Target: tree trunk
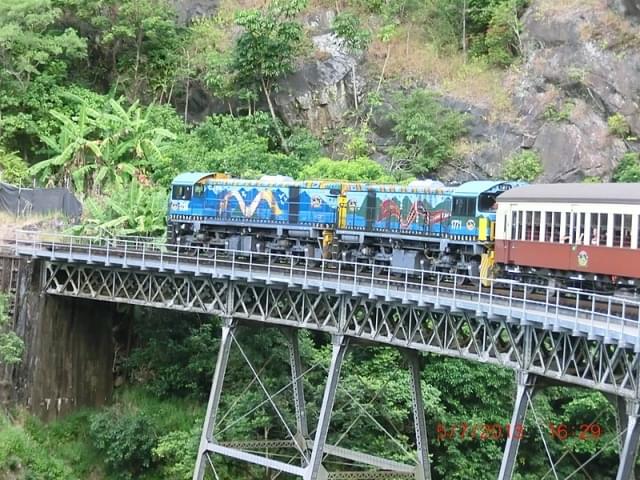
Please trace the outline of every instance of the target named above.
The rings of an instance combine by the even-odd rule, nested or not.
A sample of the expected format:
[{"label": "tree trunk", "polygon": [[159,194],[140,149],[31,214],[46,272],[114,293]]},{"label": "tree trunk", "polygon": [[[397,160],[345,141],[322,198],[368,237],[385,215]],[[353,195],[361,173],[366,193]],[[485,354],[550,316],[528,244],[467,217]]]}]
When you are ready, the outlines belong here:
[{"label": "tree trunk", "polygon": [[134,98],[137,98],[138,94],[138,85],[139,79],[138,75],[139,71],[140,59],[142,43],[143,37],[141,29],[138,33],[136,41],[136,57],[134,73]]},{"label": "tree trunk", "polygon": [[387,67],[389,58],[390,58],[391,46],[391,42],[389,42],[387,48],[387,50],[385,58],[380,76],[376,90],[376,94],[378,94],[381,88],[382,83],[384,79],[385,72]]},{"label": "tree trunk", "polygon": [[283,150],[287,153],[289,153],[288,145],[279,125],[278,119],[277,119],[269,91],[270,89],[268,88],[264,78],[261,78],[261,82],[263,90],[267,100],[269,108],[274,124],[277,133],[280,139]]},{"label": "tree trunk", "polygon": [[186,89],[185,96],[184,119],[184,122],[186,125],[187,121],[188,115],[189,95],[190,85],[190,80],[187,76],[185,91]]},{"label": "tree trunk", "polygon": [[467,45],[466,28],[467,6],[467,0],[463,0],[462,17],[462,46],[464,62],[466,63],[467,59]]},{"label": "tree trunk", "polygon": [[354,107],[356,111],[358,108],[357,88],[356,75],[356,68],[355,63],[352,67],[352,87],[353,89]]}]

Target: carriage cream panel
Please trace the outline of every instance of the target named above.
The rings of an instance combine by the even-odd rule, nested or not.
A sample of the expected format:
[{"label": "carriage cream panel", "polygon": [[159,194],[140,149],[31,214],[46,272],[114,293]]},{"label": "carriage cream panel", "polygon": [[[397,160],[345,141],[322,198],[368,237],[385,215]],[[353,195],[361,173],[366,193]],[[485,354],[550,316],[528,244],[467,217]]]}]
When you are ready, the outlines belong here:
[{"label": "carriage cream panel", "polygon": [[[637,248],[640,237],[640,207],[636,205],[590,204],[575,204],[523,202],[519,203],[499,203],[497,211],[496,240],[514,240],[512,232],[516,234],[516,238],[520,240],[525,238],[527,229],[520,226],[527,223],[522,221],[524,212],[527,212],[527,221],[536,212],[540,212],[540,236],[534,240],[545,241],[550,241],[544,236],[548,225],[546,218],[546,213],[551,213],[552,231],[558,228],[554,221],[556,212],[561,214],[560,237],[566,239],[569,233],[572,220],[576,222],[570,215],[571,213],[584,214],[584,218],[580,223],[579,243],[587,245],[594,244],[593,228],[597,228],[590,214],[607,214],[606,245],[612,247],[614,242],[614,223],[613,214],[632,215],[631,236],[631,248]],[[518,220],[519,224],[514,228],[513,221],[514,215]],[[598,238],[596,243],[603,244]],[[598,216],[602,228],[602,219]]]}]

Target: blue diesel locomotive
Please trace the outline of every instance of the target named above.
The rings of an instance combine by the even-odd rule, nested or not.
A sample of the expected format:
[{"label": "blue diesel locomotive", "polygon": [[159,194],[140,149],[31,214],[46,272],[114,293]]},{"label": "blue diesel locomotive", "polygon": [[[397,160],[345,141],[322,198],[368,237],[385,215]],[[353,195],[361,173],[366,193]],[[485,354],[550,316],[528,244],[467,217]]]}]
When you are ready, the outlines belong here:
[{"label": "blue diesel locomotive", "polygon": [[495,219],[496,197],[520,183],[500,181],[475,181],[456,186],[445,186],[438,182],[414,182],[408,186],[392,185],[375,185],[334,181],[294,181],[287,177],[264,177],[259,180],[241,180],[214,173],[183,173],[173,180],[168,215],[168,240],[179,245],[213,247],[234,250],[288,254],[297,259],[306,258],[313,262],[323,258],[338,258],[363,265],[377,265],[395,268],[414,268],[433,269],[477,275],[486,272],[492,261],[492,244]]}]

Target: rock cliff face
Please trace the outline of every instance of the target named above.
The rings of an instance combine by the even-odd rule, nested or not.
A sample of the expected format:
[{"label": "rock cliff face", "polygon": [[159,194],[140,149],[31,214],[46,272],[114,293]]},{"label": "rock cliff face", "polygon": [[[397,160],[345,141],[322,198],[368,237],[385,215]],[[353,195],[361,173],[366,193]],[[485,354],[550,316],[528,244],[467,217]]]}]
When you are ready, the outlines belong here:
[{"label": "rock cliff face", "polygon": [[[505,85],[514,106],[515,117],[498,122],[486,120],[495,116],[483,108],[452,98],[442,99],[446,105],[469,114],[469,143],[474,146],[465,153],[462,163],[445,167],[439,174],[443,179],[465,180],[472,178],[499,177],[505,161],[514,153],[529,147],[539,152],[544,168],[543,181],[579,181],[587,177],[609,178],[618,161],[627,151],[640,149],[636,138],[640,136],[640,0],[566,0],[531,0],[531,4],[521,19],[523,30],[521,38],[523,53],[522,62],[505,75]],[[377,82],[366,74],[370,69],[363,59],[345,50],[331,30],[334,14],[331,10],[321,10],[303,19],[315,48],[313,57],[306,60],[296,72],[281,81],[275,99],[278,115],[290,126],[306,126],[319,137],[329,129],[349,126],[349,116],[356,103],[360,104]],[[372,138],[377,150],[374,157],[382,161],[386,158],[385,151],[394,141],[388,112],[394,108],[391,94],[372,117]],[[212,13],[218,6],[218,0],[176,0],[181,15],[186,19],[195,15]],[[193,120],[210,113],[224,110],[224,106],[194,89],[190,102]],[[608,119],[614,115],[622,116],[631,129],[627,139],[610,134]]]},{"label": "rock cliff face", "polygon": [[11,386],[4,391],[5,399],[28,408],[31,412],[47,420],[66,414],[81,406],[96,406],[104,404],[110,399],[113,386],[113,366],[114,350],[112,338],[112,326],[116,311],[113,305],[98,306],[95,302],[40,294],[38,263],[32,263],[22,268],[18,289],[18,299],[15,332],[26,342],[22,364],[4,372],[4,384]]},{"label": "rock cliff face", "polygon": [[588,176],[607,177],[630,145],[622,139],[610,134],[607,120],[615,114],[622,115],[634,134],[640,133],[640,56],[636,47],[640,44],[637,29],[617,14],[596,2],[571,2],[570,6],[554,5],[546,0],[534,1],[522,19],[525,60],[514,94],[514,101],[523,124],[536,137],[533,147],[539,151],[545,167],[544,179],[551,181],[576,181]]},{"label": "rock cliff face", "polygon": [[636,21],[640,21],[640,0],[608,0],[609,5],[615,10],[628,17]]},{"label": "rock cliff face", "polygon": [[313,58],[306,61],[297,71],[280,82],[275,101],[280,117],[290,126],[305,126],[317,135],[321,135],[325,129],[339,126],[343,123],[345,115],[355,106],[354,91],[358,98],[362,98],[364,86],[363,78],[358,75],[358,58],[343,47],[342,42],[330,31],[335,14],[331,11],[325,11],[305,17],[305,24],[310,32],[314,48]]},{"label": "rock cliff face", "polygon": [[207,16],[215,13],[218,9],[220,5],[220,0],[172,0],[177,12],[180,23],[187,24],[194,18],[198,17]]}]

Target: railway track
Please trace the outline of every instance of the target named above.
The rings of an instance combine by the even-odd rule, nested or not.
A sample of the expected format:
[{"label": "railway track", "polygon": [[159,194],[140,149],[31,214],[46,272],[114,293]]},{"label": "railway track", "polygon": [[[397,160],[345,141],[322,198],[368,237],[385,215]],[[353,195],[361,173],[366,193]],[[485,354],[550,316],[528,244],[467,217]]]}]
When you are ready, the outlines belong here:
[{"label": "railway track", "polygon": [[307,280],[336,280],[338,287],[365,281],[374,286],[401,289],[406,292],[443,291],[473,300],[486,297],[516,304],[526,303],[554,309],[573,309],[577,312],[588,313],[636,322],[640,319],[640,303],[635,299],[619,298],[613,295],[521,283],[513,280],[497,279],[491,281],[489,286],[484,286],[479,278],[445,272],[409,270],[334,260],[314,260],[277,254],[233,251],[200,247],[188,247],[160,244],[149,238],[105,239],[66,236],[58,234],[36,234],[32,232],[19,232],[14,247],[20,254],[30,249],[44,251],[54,260],[56,255],[68,258],[101,258],[108,264],[110,259],[124,259],[140,265],[147,264],[201,272],[224,268],[228,270],[241,269],[257,274],[303,277]]}]

